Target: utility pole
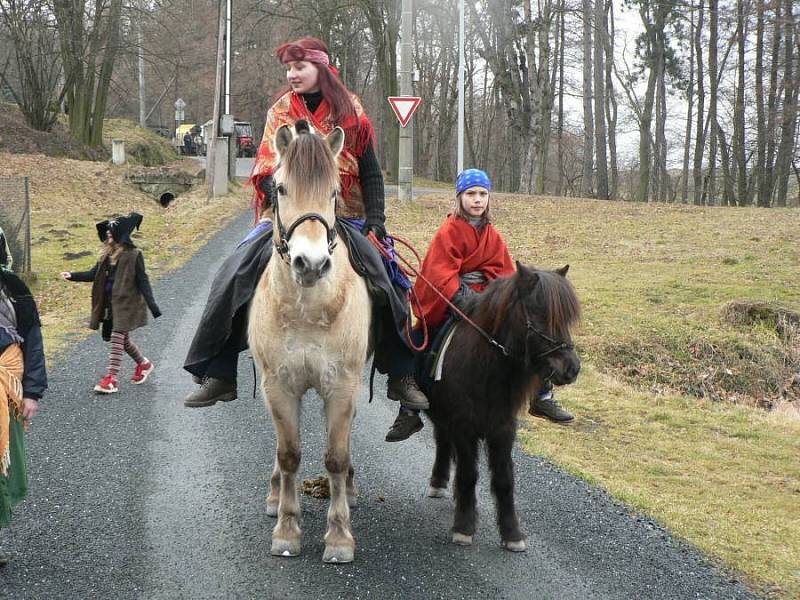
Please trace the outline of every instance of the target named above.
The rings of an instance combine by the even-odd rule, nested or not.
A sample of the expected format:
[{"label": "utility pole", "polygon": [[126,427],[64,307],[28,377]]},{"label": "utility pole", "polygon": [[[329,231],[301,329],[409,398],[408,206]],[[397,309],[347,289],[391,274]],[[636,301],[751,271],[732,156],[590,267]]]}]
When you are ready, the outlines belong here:
[{"label": "utility pole", "polygon": [[458,113],[457,136],[457,174],[464,170],[464,139],[465,87],[465,54],[464,45],[465,17],[464,0],[459,0],[459,20],[458,43]]},{"label": "utility pole", "polygon": [[232,14],[232,0],[226,0],[226,23],[225,46],[225,115],[230,115],[229,120],[233,129],[228,137],[228,177],[232,182],[236,177],[236,169],[237,149],[235,123],[232,115],[230,103],[231,89],[231,56],[232,52],[231,48],[232,44],[231,36]]},{"label": "utility pole", "polygon": [[[208,186],[207,196],[209,199],[217,195],[217,191],[227,190],[227,176],[225,182],[224,188],[218,178],[225,175],[227,170],[219,170],[220,162],[217,158],[220,152],[226,154],[225,147],[218,143],[220,111],[220,94],[222,83],[223,51],[223,42],[225,21],[222,0],[220,0],[218,24],[217,49],[215,77],[211,140],[210,138],[206,159],[206,170]],[[222,164],[227,166],[227,155],[225,160]]]},{"label": "utility pole", "polygon": [[144,21],[143,16],[142,5],[141,0],[136,7],[139,12],[138,18],[137,35],[138,52],[137,50],[138,64],[139,119],[139,123],[142,128],[146,127],[147,116],[146,111],[145,76],[145,68],[143,54],[143,26]]},{"label": "utility pole", "polygon": [[[413,6],[413,0],[402,0],[401,25],[401,69],[399,73],[399,90],[400,96],[413,96],[412,83],[412,75],[413,71],[412,54]],[[400,128],[399,145],[398,197],[402,201],[409,201],[413,199],[413,125],[410,121],[406,126]]]}]

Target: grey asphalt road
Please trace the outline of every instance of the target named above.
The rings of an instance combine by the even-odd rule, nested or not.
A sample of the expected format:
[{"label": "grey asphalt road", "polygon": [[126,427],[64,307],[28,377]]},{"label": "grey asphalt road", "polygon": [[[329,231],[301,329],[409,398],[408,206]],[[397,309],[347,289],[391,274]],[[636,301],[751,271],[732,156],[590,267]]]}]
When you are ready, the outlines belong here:
[{"label": "grey asphalt road", "polygon": [[[385,398],[385,382],[379,375],[372,405],[363,391],[354,433],[354,464],[361,497],[352,518],[357,545],[356,561],[348,565],[324,565],[321,560],[327,502],[302,496],[305,548],[299,559],[273,558],[269,553],[273,520],[266,516],[265,504],[274,446],[273,428],[260,398],[254,399],[250,357],[240,360],[240,399],[205,409],[184,409],[180,399],[194,387],[180,366],[203,307],[214,270],[250,227],[250,215],[243,215],[217,235],[187,265],[157,283],[155,293],[165,315],[133,336],[157,368],[151,379],[141,386],[123,385],[119,395],[96,397],[90,390],[105,368],[107,348],[97,335],[77,340],[50,365],[50,389],[28,435],[30,495],[18,508],[12,528],[3,532],[2,543],[17,553],[13,561],[0,570],[0,597],[17,599],[98,598],[128,599],[283,598],[527,598],[750,598],[748,591],[693,549],[598,490],[538,458],[516,453],[518,509],[529,537],[530,551],[514,555],[499,548],[491,499],[484,476],[479,495],[481,523],[474,547],[456,547],[448,542],[452,508],[450,499],[427,499],[424,494],[434,451],[430,426],[405,443],[386,445],[382,440],[397,407]],[[318,398],[310,393],[305,400],[302,477],[322,474],[323,426]],[[123,373],[129,377],[133,365],[127,358]]]}]

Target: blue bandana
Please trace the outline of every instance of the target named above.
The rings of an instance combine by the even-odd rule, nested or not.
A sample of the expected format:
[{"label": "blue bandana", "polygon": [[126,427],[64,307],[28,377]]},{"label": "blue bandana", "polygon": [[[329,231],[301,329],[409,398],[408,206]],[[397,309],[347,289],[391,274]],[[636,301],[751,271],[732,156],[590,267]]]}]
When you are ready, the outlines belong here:
[{"label": "blue bandana", "polygon": [[476,187],[477,186],[485,188],[490,192],[492,188],[492,183],[488,176],[484,171],[477,169],[467,169],[458,174],[456,181],[456,195],[472,187]]}]

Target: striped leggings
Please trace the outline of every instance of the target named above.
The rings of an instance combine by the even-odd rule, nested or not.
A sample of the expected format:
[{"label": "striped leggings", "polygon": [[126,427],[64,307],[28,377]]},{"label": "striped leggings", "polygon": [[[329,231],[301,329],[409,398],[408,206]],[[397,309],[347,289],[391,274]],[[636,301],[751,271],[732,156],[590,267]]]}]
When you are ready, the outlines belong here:
[{"label": "striped leggings", "polygon": [[134,342],[131,340],[128,332],[122,332],[112,331],[110,338],[111,347],[109,359],[109,367],[108,374],[116,378],[119,372],[121,366],[123,349],[137,364],[141,364],[146,360]]}]

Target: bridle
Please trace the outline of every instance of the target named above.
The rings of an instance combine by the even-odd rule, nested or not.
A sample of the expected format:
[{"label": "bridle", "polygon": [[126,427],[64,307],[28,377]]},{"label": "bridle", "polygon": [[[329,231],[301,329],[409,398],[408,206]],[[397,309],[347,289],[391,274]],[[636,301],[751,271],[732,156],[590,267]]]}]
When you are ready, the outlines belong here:
[{"label": "bridle", "polygon": [[273,203],[273,210],[278,236],[274,238],[274,245],[277,252],[284,262],[289,263],[289,242],[296,229],[303,223],[307,221],[316,221],[323,225],[326,231],[326,235],[328,243],[328,252],[331,256],[337,244],[337,235],[335,227],[331,227],[325,218],[318,213],[312,212],[302,214],[295,220],[290,225],[288,229],[285,228],[280,217],[278,194],[277,193]]},{"label": "bridle", "polygon": [[[534,360],[538,360],[556,352],[563,350],[571,351],[574,350],[574,344],[570,342],[560,341],[549,336],[534,325],[528,313],[527,306],[522,302],[523,315],[526,321],[526,328],[528,333],[526,336],[526,355],[527,353],[527,338],[532,334],[537,335],[548,343],[550,347],[534,356]],[[473,325],[487,340],[492,345],[498,348],[505,356],[514,358],[505,347],[476,325]]]}]

